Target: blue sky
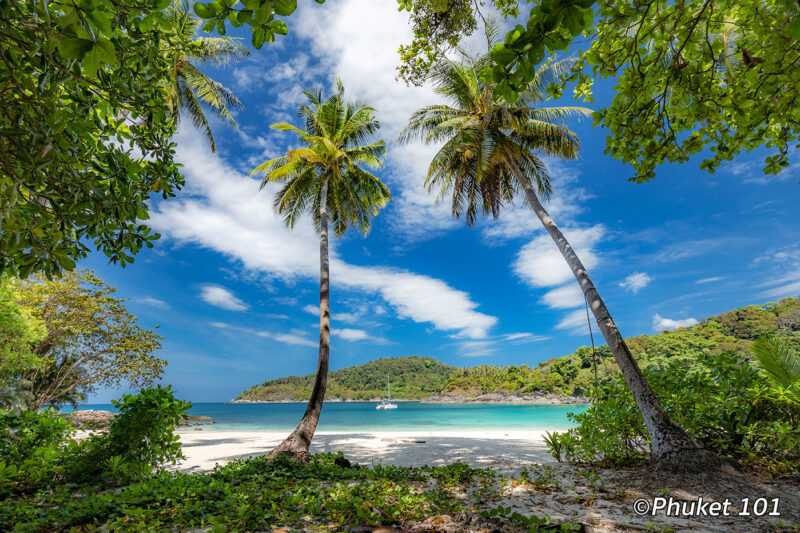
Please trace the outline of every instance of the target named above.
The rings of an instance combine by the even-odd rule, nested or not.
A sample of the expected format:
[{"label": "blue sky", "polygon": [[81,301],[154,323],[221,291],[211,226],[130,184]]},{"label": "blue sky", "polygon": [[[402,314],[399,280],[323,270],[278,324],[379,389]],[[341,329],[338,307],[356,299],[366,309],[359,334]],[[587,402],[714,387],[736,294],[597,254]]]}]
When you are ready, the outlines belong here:
[{"label": "blue sky", "polygon": [[[274,377],[314,372],[318,331],[318,240],[308,219],[288,231],[272,209],[273,188],[262,189],[246,173],[259,163],[293,147],[292,136],[268,129],[271,123],[293,120],[304,90],[331,87],[336,75],[343,79],[349,97],[362,99],[377,109],[388,148],[385,167],[377,173],[393,191],[393,202],[378,215],[367,238],[351,232],[332,244],[332,370],[386,356],[426,355],[457,366],[485,364],[530,364],[566,354],[589,342],[582,297],[572,276],[538,221],[522,204],[507,208],[499,220],[482,220],[471,229],[451,218],[447,205],[436,206],[422,185],[428,163],[437,147],[395,145],[394,138],[414,109],[439,101],[429,88],[413,88],[396,81],[397,47],[411,38],[407,22],[393,0],[341,0],[320,5],[304,0],[289,21],[290,35],[222,71],[208,72],[237,93],[247,109],[237,114],[238,129],[214,124],[218,153],[212,155],[203,137],[186,122],[178,135],[177,159],[182,163],[188,186],[174,199],[153,202],[150,222],[163,236],[154,249],[143,251],[128,268],[110,265],[96,252],[82,263],[117,288],[144,327],[159,326],[164,348],[158,354],[169,362],[163,382],[173,384],[182,398],[197,402],[230,400],[246,387]],[[744,154],[712,176],[697,169],[698,162],[660,167],[656,180],[642,185],[627,182],[633,171],[603,152],[608,132],[585,122],[571,124],[583,142],[579,161],[549,163],[556,193],[547,207],[583,260],[625,337],[686,325],[737,306],[800,295],[799,159],[779,176],[763,176],[760,153]],[[610,84],[600,84],[593,107],[610,101]],[[102,403],[118,396],[121,391],[101,391],[89,400]],[[468,44],[478,50],[480,39]]]}]

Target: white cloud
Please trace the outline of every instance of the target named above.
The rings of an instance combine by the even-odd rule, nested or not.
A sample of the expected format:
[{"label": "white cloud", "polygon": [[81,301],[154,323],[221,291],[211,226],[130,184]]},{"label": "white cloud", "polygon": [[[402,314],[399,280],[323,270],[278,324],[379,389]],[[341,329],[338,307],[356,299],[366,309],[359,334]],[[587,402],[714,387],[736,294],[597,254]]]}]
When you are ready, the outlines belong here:
[{"label": "white cloud", "polygon": [[142,297],[140,298],[136,298],[132,301],[139,303],[163,309],[171,309],[170,305],[166,302],[162,300],[156,298],[150,297]]},{"label": "white cloud", "polygon": [[570,309],[584,305],[584,296],[582,291],[577,282],[573,281],[561,287],[552,290],[546,293],[541,299],[548,307],[556,309]]},{"label": "white cloud", "polygon": [[721,277],[707,277],[709,278],[704,278],[696,281],[695,283],[698,284],[703,284],[715,282],[719,281],[725,278]]},{"label": "white cloud", "polygon": [[759,277],[768,280],[761,284],[762,287],[772,287],[759,295],[767,298],[796,297],[800,292],[800,246],[792,245],[776,250],[770,250],[752,261],[752,265],[766,265],[767,271]]},{"label": "white cloud", "polygon": [[315,306],[310,304],[303,307],[303,311],[310,314],[314,315],[319,316],[320,312],[319,306]]},{"label": "white cloud", "polygon": [[369,341],[374,344],[391,344],[391,342],[384,338],[371,335],[363,329],[341,328],[335,328],[331,330],[333,335],[348,341]]},{"label": "white cloud", "polygon": [[346,340],[354,341],[361,340],[365,340],[369,338],[369,336],[367,332],[363,330],[359,329],[341,328],[343,329],[338,329],[332,330],[332,334],[340,337]]},{"label": "white cloud", "polygon": [[276,333],[263,330],[256,330],[248,328],[235,326],[226,323],[218,322],[213,322],[209,324],[216,328],[230,330],[273,340],[286,344],[293,345],[298,345],[312,347],[319,347],[318,341],[311,340],[301,335],[289,333]]},{"label": "white cloud", "polygon": [[496,352],[497,348],[496,342],[492,341],[480,341],[473,340],[469,341],[466,341],[459,343],[459,354],[464,357],[481,357],[488,356]]},{"label": "white cloud", "polygon": [[208,304],[224,309],[234,311],[243,311],[248,309],[248,305],[238,298],[231,292],[223,287],[212,285],[206,285],[201,288],[199,297]]},{"label": "white cloud", "polygon": [[655,331],[674,330],[679,328],[692,326],[698,324],[698,322],[695,318],[677,319],[679,320],[665,318],[657,313],[653,315],[653,328]]},{"label": "white cloud", "polygon": [[[519,252],[512,266],[516,274],[533,287],[546,287],[559,285],[573,278],[572,272],[558,249],[549,234],[543,234],[538,236],[530,242],[523,246]],[[590,269],[598,265],[598,259],[593,250],[594,246],[603,239],[606,231],[602,224],[587,228],[562,230],[565,236],[586,268]]]},{"label": "white cloud", "polygon": [[[242,175],[221,158],[210,153],[201,135],[189,127],[183,129],[178,139],[177,160],[184,164],[183,172],[187,179],[186,189],[178,198],[156,203],[151,210],[151,225],[167,237],[176,241],[190,243],[219,252],[250,270],[266,273],[272,278],[266,281],[294,282],[299,279],[316,279],[318,275],[318,238],[309,221],[301,221],[290,232],[270,205],[276,187],[269,185],[259,192],[259,182]],[[438,330],[454,332],[458,335],[476,338],[485,337],[498,318],[477,312],[478,304],[472,301],[468,293],[452,288],[444,281],[398,269],[349,265],[337,257],[335,240],[332,244],[331,274],[333,284],[378,295],[400,316],[418,322],[429,322]]]},{"label": "white cloud", "polygon": [[771,289],[762,293],[766,296],[771,298],[792,297],[797,297],[800,293],[800,279]]},{"label": "white cloud", "polygon": [[457,343],[459,355],[466,357],[481,357],[490,355],[494,353],[500,348],[503,343],[514,345],[518,345],[544,341],[550,339],[550,337],[537,335],[527,332],[505,334],[498,337],[478,340],[468,340]]},{"label": "white cloud", "polygon": [[527,332],[522,333],[518,333],[506,334],[501,336],[501,340],[509,343],[514,345],[525,344],[534,342],[538,342],[550,339],[550,337],[537,335]]},{"label": "white cloud", "polygon": [[641,289],[647,286],[653,279],[645,272],[634,272],[626,277],[624,281],[618,285],[631,293],[636,294]]}]

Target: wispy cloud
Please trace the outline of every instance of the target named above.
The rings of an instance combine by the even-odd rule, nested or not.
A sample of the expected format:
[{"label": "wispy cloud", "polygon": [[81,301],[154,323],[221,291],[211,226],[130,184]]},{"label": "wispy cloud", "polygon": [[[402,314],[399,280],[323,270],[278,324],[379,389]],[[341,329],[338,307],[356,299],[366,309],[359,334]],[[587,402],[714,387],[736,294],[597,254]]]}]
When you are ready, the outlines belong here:
[{"label": "wispy cloud", "polygon": [[555,309],[570,309],[584,305],[584,295],[579,285],[574,281],[565,285],[547,292],[541,299],[548,307]]},{"label": "wispy cloud", "polygon": [[250,307],[239,299],[230,291],[223,287],[215,285],[204,285],[201,289],[199,296],[201,299],[210,305],[224,309],[234,311],[244,311]]},{"label": "wispy cloud", "polygon": [[598,335],[599,328],[593,315],[589,312],[589,318],[587,321],[587,313],[586,309],[577,309],[565,315],[554,328],[564,330],[573,335],[584,335],[588,336],[590,332],[589,327],[589,320],[591,320],[591,325],[593,333]]},{"label": "wispy cloud", "polygon": [[380,337],[371,335],[366,331],[361,329],[343,328],[335,328],[331,331],[333,335],[348,341],[367,341],[373,344],[391,344],[390,340]]},{"label": "wispy cloud", "polygon": [[458,347],[459,355],[466,357],[480,357],[492,355],[502,348],[503,344],[518,345],[544,341],[550,339],[550,337],[537,335],[527,332],[521,332],[502,335],[498,337],[478,340],[472,340],[462,341],[458,343]]},{"label": "wispy cloud", "polygon": [[297,334],[291,333],[279,333],[262,330],[257,330],[249,328],[236,326],[221,322],[213,322],[209,324],[213,327],[243,333],[273,340],[286,344],[293,345],[298,345],[312,347],[318,347],[318,342]]},{"label": "wispy cloud", "polygon": [[719,281],[720,281],[725,278],[724,277],[716,276],[714,277],[710,277],[701,279],[696,281],[695,283],[698,284],[702,284],[711,283]]},{"label": "wispy cloud", "polygon": [[134,298],[133,301],[139,303],[146,305],[163,309],[170,309],[171,307],[168,303],[162,300],[156,298],[150,297],[142,297],[138,298]]},{"label": "wispy cloud", "polygon": [[645,272],[634,272],[626,277],[624,281],[618,284],[619,286],[636,295],[640,290],[648,285],[653,279]]}]

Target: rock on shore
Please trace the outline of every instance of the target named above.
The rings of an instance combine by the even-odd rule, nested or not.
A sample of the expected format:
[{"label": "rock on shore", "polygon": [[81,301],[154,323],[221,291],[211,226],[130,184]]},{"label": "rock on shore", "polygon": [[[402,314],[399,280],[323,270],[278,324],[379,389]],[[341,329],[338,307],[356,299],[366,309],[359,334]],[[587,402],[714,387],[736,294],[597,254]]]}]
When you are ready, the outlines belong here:
[{"label": "rock on shore", "polygon": [[[114,417],[115,413],[103,410],[79,410],[68,413],[62,413],[60,416],[71,420],[72,425],[77,428],[92,430],[106,428]],[[188,426],[214,424],[212,417],[197,415],[188,415],[179,422],[179,426]]]}]

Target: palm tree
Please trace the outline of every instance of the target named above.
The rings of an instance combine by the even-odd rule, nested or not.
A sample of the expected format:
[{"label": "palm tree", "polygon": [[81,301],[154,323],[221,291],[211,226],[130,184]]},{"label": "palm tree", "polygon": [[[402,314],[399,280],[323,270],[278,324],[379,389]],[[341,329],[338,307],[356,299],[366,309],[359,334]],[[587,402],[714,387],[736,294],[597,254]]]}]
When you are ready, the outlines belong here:
[{"label": "palm tree", "polygon": [[195,64],[210,64],[221,66],[248,56],[250,52],[247,48],[236,44],[238,39],[230,37],[197,37],[202,21],[192,14],[187,0],[174,1],[165,14],[170,25],[178,30],[179,38],[177,42],[170,44],[173,61],[173,70],[168,89],[168,100],[172,119],[177,123],[180,119],[181,110],[187,112],[195,126],[203,131],[211,146],[212,152],[217,150],[210,127],[204,111],[204,106],[209,108],[220,118],[236,126],[231,110],[244,107],[230,89],[204,74]]},{"label": "palm tree", "polygon": [[320,237],[320,332],[318,366],[310,400],[300,423],[290,436],[270,453],[270,458],[285,453],[303,457],[307,453],[319,419],[326,389],[330,347],[329,259],[328,244],[329,221],[337,238],[352,226],[364,235],[370,230],[371,220],[390,199],[390,192],[384,183],[361,166],[376,168],[382,166],[381,158],[385,152],[385,141],[370,141],[381,125],[374,117],[375,110],[362,104],[345,102],[343,82],[337,80],[337,92],[324,100],[321,92],[306,94],[309,104],[300,106],[298,116],[305,121],[305,130],[282,122],[271,126],[276,130],[295,132],[303,147],[287,151],[285,156],[267,161],[254,169],[250,174],[263,174],[262,188],[269,182],[283,183],[282,187],[274,197],[274,206],[290,229],[304,213],[310,213]]},{"label": "palm tree", "polygon": [[[714,455],[704,450],[666,414],[630,352],[582,263],[538,198],[551,195],[551,182],[546,165],[537,154],[571,160],[577,157],[579,146],[578,137],[563,124],[567,118],[590,115],[589,109],[577,107],[537,107],[543,99],[546,87],[570,69],[567,61],[547,61],[537,69],[534,79],[513,105],[493,98],[493,86],[485,83],[478,74],[491,63],[487,56],[472,57],[461,50],[457,60],[444,59],[433,68],[431,76],[436,92],[447,100],[448,104],[428,106],[415,112],[399,136],[399,142],[422,140],[426,143],[445,142],[430,164],[426,184],[429,190],[438,189],[437,202],[452,194],[452,213],[457,218],[464,214],[468,225],[473,225],[479,210],[496,218],[504,204],[512,202],[516,193],[522,191],[526,202],[536,214],[568,263],[627,382],[641,411],[651,439],[654,468],[694,470],[702,464],[715,469],[721,464]],[[491,47],[492,29],[487,29],[487,36]]]}]

